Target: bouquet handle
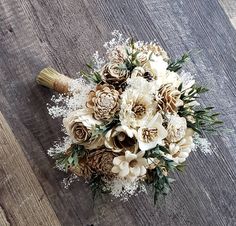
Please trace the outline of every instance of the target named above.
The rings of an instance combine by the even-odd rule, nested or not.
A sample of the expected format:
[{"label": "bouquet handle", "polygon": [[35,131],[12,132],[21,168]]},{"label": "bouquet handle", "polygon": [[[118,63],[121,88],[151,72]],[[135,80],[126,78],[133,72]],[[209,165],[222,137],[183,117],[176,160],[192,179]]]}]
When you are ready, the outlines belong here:
[{"label": "bouquet handle", "polygon": [[73,79],[65,75],[61,74],[54,69],[50,67],[46,67],[48,68],[44,68],[38,75],[36,79],[37,83],[41,85],[51,89],[59,93],[69,94],[69,85],[73,80]]}]

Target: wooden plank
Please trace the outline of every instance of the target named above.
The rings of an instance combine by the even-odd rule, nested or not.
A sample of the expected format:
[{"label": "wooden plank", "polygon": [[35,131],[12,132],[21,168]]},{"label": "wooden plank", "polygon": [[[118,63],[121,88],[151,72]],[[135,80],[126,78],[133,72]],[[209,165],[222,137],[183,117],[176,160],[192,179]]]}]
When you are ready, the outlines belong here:
[{"label": "wooden plank", "polygon": [[[165,0],[131,0],[101,1],[73,0],[69,1],[53,0],[48,1],[40,0],[1,0],[0,5],[0,107],[9,123],[49,201],[62,225],[167,225],[234,225],[236,200],[235,188],[236,174],[236,132],[235,97],[236,85],[234,80],[236,69],[236,36],[235,31],[224,12],[216,0],[181,1]],[[206,157],[198,153],[193,153],[189,160],[185,174],[175,175],[177,180],[174,186],[173,191],[157,209],[153,207],[152,197],[143,195],[131,198],[129,202],[123,203],[116,201],[110,202],[110,197],[95,202],[94,208],[88,186],[82,182],[74,184],[69,190],[64,190],[61,180],[66,175],[53,169],[53,162],[46,156],[46,150],[51,146],[53,141],[63,136],[59,131],[61,121],[51,119],[47,114],[46,103],[50,101],[50,92],[44,88],[35,85],[35,75],[44,67],[50,65],[62,72],[74,76],[86,63],[95,50],[99,50],[113,29],[118,29],[127,35],[131,35],[142,40],[152,40],[156,38],[170,53],[172,57],[177,57],[183,52],[192,49],[203,49],[201,55],[195,56],[187,69],[196,74],[199,81],[209,85],[212,89],[210,95],[204,99],[203,103],[216,106],[218,110],[222,112],[226,127],[231,129],[232,133],[223,133],[211,138],[214,150],[214,155]]]},{"label": "wooden plank", "polygon": [[5,226],[10,226],[10,224],[6,217],[6,216],[3,209],[2,208],[1,206],[0,208],[0,225]]},{"label": "wooden plank", "polygon": [[0,179],[1,177],[0,186],[0,225],[3,226],[12,225],[17,226],[36,225],[43,225],[47,226],[50,225],[57,226],[61,225],[58,220],[50,204],[33,172],[20,147],[8,125],[0,111],[0,163],[1,161],[0,170]]},{"label": "wooden plank", "polygon": [[232,0],[219,0],[220,3],[224,9],[230,20],[233,26],[236,28],[236,1]]}]

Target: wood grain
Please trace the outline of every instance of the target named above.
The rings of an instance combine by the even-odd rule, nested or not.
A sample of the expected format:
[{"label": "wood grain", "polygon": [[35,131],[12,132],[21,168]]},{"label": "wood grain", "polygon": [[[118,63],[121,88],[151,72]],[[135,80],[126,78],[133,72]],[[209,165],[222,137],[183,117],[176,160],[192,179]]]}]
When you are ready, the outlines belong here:
[{"label": "wood grain", "polygon": [[3,211],[2,207],[0,207],[0,225],[6,226],[10,226],[10,224],[6,217],[4,210]]},{"label": "wood grain", "polygon": [[230,20],[232,24],[235,28],[236,30],[236,1],[232,0],[221,0],[219,1],[222,6],[224,9],[226,13],[229,17]]},{"label": "wood grain", "polygon": [[0,176],[1,180],[0,185],[0,191],[1,195],[0,200],[0,226],[15,225],[23,226],[28,225],[53,225],[57,226],[61,225],[58,220],[45,194],[33,172],[20,147],[2,114],[0,112],[0,160],[1,164],[0,169]]},{"label": "wood grain", "polygon": [[[234,226],[236,221],[236,128],[236,85],[235,81],[236,71],[236,32],[226,14],[217,0],[180,1],[166,0],[108,0],[104,1],[90,0],[72,0],[68,1],[56,0],[0,0],[0,108],[9,124],[45,194],[62,225],[100,225],[104,226],[113,225],[169,225],[174,226],[197,225],[225,225]],[[201,100],[203,104],[216,106],[217,110],[221,112],[226,128],[231,132],[221,132],[209,138],[212,144],[213,155],[207,157],[200,152],[193,153],[188,160],[188,166],[185,173],[173,175],[177,180],[173,187],[172,193],[156,207],[153,206],[152,196],[142,195],[132,198],[126,203],[115,201],[111,202],[111,197],[106,197],[93,203],[88,186],[82,182],[75,183],[69,190],[64,189],[61,181],[66,175],[53,169],[54,163],[46,154],[46,150],[52,145],[54,140],[61,139],[63,135],[59,132],[61,120],[53,120],[47,115],[46,103],[50,101],[51,92],[45,88],[37,86],[35,82],[35,77],[42,68],[50,65],[62,73],[75,77],[78,70],[83,69],[95,50],[102,52],[102,45],[110,38],[110,31],[117,29],[127,36],[131,35],[138,39],[147,41],[156,39],[170,54],[174,59],[189,50],[202,50],[200,54],[192,55],[192,60],[185,69],[195,75],[197,80],[211,88],[211,92]],[[0,197],[0,204],[8,221],[8,210],[2,205]]]}]

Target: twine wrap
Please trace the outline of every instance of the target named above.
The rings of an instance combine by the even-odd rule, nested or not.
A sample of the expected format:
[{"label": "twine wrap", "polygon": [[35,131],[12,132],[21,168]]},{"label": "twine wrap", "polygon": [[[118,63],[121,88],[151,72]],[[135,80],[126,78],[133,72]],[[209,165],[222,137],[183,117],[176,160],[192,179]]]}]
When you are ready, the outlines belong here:
[{"label": "twine wrap", "polygon": [[59,93],[65,93],[65,94],[69,93],[69,89],[70,83],[74,80],[70,78],[69,77],[62,74],[61,74],[52,68],[50,67],[46,68],[44,68],[39,74],[36,79],[37,83],[44,86],[54,90],[58,92]]}]

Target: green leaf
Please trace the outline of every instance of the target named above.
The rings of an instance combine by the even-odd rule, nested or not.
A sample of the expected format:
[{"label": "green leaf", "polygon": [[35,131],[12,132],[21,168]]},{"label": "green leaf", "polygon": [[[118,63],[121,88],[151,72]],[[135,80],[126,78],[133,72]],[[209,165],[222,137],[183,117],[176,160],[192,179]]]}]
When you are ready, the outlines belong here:
[{"label": "green leaf", "polygon": [[169,151],[166,147],[162,146],[159,146],[159,149],[165,153],[169,153]]},{"label": "green leaf", "polygon": [[183,172],[186,166],[185,164],[180,164],[176,166],[176,169],[181,172]]},{"label": "green leaf", "polygon": [[63,153],[61,153],[53,157],[56,159],[56,166],[63,169],[67,172],[69,167],[77,166],[79,164],[79,160],[85,156],[86,152],[83,146],[78,145],[76,144],[72,144],[70,148]]},{"label": "green leaf", "polygon": [[181,83],[178,88],[179,91],[182,91],[183,85],[183,83]]},{"label": "green leaf", "polygon": [[89,185],[91,189],[93,197],[93,199],[94,201],[97,195],[101,195],[103,193],[109,193],[110,191],[111,190],[107,189],[106,185],[102,178],[102,176],[97,174],[93,174],[89,182]]},{"label": "green leaf", "polygon": [[73,163],[74,159],[71,155],[68,159],[68,161],[71,165]]},{"label": "green leaf", "polygon": [[182,68],[183,64],[187,62],[190,58],[189,53],[190,52],[183,54],[181,58],[171,62],[170,63],[167,68],[167,70],[176,72]]}]

